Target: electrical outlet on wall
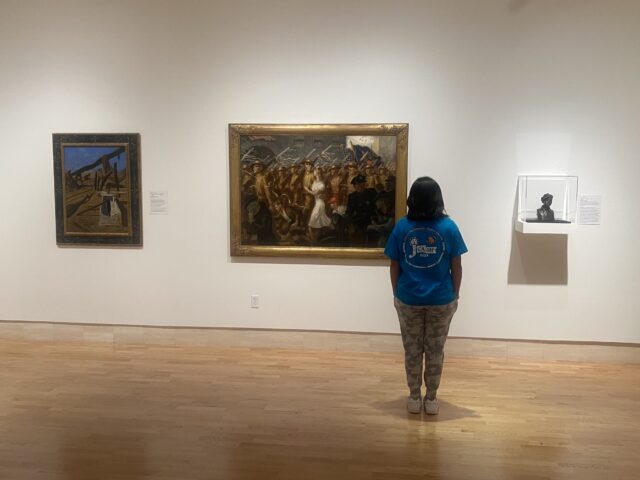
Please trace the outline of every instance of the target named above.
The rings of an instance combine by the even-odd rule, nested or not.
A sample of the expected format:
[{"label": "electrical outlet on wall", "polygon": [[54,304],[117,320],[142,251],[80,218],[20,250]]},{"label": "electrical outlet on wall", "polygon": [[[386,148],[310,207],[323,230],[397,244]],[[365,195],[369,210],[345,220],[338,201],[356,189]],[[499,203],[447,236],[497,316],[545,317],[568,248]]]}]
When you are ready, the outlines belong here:
[{"label": "electrical outlet on wall", "polygon": [[255,294],[252,294],[250,298],[250,304],[251,308],[259,308],[259,295]]}]

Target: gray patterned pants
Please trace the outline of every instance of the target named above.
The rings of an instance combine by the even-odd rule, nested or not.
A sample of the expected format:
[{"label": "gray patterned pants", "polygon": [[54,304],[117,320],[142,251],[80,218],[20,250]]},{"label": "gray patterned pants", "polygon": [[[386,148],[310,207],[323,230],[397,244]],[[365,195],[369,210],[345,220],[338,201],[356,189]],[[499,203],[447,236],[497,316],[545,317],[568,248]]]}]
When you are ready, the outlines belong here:
[{"label": "gray patterned pants", "polygon": [[405,354],[405,365],[407,380],[411,397],[420,398],[423,372],[423,355],[426,366],[424,373],[424,379],[427,390],[427,398],[431,400],[435,399],[439,385],[443,368],[444,352],[444,347],[447,337],[451,320],[457,309],[458,304],[457,300],[445,305],[423,306],[414,306],[406,305],[394,297],[394,305],[398,315]]}]

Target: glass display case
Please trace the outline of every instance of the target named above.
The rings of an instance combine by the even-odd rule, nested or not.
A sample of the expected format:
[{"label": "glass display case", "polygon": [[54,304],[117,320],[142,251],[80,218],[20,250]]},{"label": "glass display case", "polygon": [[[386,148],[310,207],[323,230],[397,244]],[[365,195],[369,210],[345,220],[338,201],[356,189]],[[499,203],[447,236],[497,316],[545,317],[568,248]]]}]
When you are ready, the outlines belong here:
[{"label": "glass display case", "polygon": [[518,177],[518,210],[515,225],[516,230],[525,233],[567,234],[576,217],[578,180],[578,176],[548,176],[527,175]]}]

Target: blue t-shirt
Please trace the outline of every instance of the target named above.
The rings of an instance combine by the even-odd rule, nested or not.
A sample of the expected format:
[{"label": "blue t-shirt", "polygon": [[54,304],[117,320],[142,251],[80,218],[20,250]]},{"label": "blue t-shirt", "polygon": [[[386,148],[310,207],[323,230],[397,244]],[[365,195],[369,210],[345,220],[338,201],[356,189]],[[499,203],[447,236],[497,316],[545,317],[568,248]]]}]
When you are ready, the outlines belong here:
[{"label": "blue t-shirt", "polygon": [[386,244],[385,255],[391,259],[399,262],[400,266],[396,295],[399,300],[408,305],[441,305],[449,303],[455,299],[450,268],[451,258],[459,256],[468,251],[460,232],[454,221],[447,216],[435,220],[415,221],[403,217],[395,226]]}]

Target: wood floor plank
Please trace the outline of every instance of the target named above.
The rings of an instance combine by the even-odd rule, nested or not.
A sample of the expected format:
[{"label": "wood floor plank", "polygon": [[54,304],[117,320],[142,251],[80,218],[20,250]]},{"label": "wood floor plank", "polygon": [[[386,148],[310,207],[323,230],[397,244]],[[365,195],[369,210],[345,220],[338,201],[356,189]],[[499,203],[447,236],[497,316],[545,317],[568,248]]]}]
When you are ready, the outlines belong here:
[{"label": "wood floor plank", "polygon": [[640,365],[521,361],[447,356],[440,396],[442,409],[437,417],[407,414],[404,403],[406,392],[401,354],[276,348],[138,346],[96,343],[29,342],[0,340],[0,479],[34,480],[248,479],[612,479],[636,479],[640,470]]}]

